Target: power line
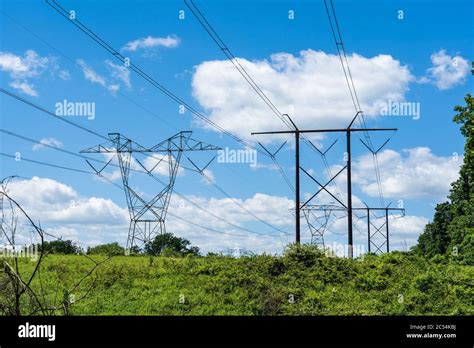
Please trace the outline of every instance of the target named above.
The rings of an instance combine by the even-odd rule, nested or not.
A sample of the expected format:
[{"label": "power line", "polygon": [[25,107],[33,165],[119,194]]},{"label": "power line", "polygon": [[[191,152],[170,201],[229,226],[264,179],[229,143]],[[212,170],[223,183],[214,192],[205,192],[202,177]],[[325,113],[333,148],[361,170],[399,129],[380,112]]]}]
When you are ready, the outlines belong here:
[{"label": "power line", "polygon": [[127,67],[139,75],[152,85],[178,104],[183,106],[199,118],[213,127],[241,144],[259,151],[259,150],[249,143],[229,131],[228,131],[215,122],[210,119],[193,107],[145,72],[140,68],[130,61],[130,59],[124,56],[77,19],[70,19],[69,12],[60,5],[54,0],[46,0],[47,4],[51,6],[55,10],[88,36],[114,56],[115,58],[119,60]]},{"label": "power line", "polygon": [[[121,53],[116,50],[96,34],[90,29],[83,24],[76,18],[72,21],[69,17],[69,12],[66,10],[54,0],[45,0],[49,5],[54,8],[57,12],[70,21],[79,29],[127,66],[157,88],[166,95],[179,104],[183,105],[194,114],[212,126],[240,143],[257,151],[265,155],[267,154],[259,150],[249,143],[243,140],[220,126],[195,109],[150,76],[133,63],[126,64],[127,60]],[[288,183],[286,176],[282,170],[280,171]],[[274,161],[279,166],[275,159]]]},{"label": "power line", "polygon": [[[230,199],[243,210],[247,212],[247,213],[255,218],[259,221],[268,226],[271,228],[283,233],[288,234],[287,232],[282,230],[263,220],[257,216],[252,212],[246,208],[241,204],[233,197],[229,194],[216,183],[202,170],[200,170],[200,174],[211,184],[220,192],[225,196]],[[187,159],[191,161],[191,163],[193,163],[189,158]]]},{"label": "power line", "polygon": [[[326,0],[323,1],[326,9],[326,13],[328,18],[338,54],[345,77],[356,113],[356,116],[361,124],[361,128],[367,128],[366,125],[364,116],[362,112],[359,100],[353,79],[344,44],[338,22],[333,2],[333,0],[330,1],[332,16],[334,20],[334,25],[333,22],[328,5]],[[374,149],[370,136],[366,131],[364,135],[366,139],[373,156],[374,167],[375,169],[380,201],[383,206],[384,204],[384,200],[377,154]]]},{"label": "power line", "polygon": [[[0,11],[5,16],[22,29],[39,40],[72,63],[77,67],[80,68],[79,64],[48,42],[4,12]],[[132,103],[146,112],[149,113],[167,124],[177,130],[175,126],[156,114],[150,110],[144,107],[123,93],[118,91],[119,94],[124,97]],[[272,159],[280,173],[290,187],[291,189],[292,186],[283,170],[274,157]],[[83,158],[87,160],[92,160],[103,164],[107,164],[107,162],[98,160],[97,159],[66,151],[63,151]],[[260,221],[270,226],[275,230],[282,231],[282,230],[269,224],[257,217],[253,213],[249,213]],[[15,134],[24,140],[37,143],[37,141]],[[153,158],[167,163],[167,161],[155,157],[149,154],[142,154]],[[199,172],[183,165],[179,165],[183,168],[195,172]],[[142,171],[131,168],[130,170],[139,173],[147,173]],[[225,191],[220,187],[218,187],[216,183],[212,182],[219,191]],[[110,163],[110,165],[120,168],[117,164]],[[51,148],[52,146],[45,144],[40,144]],[[225,196],[230,197],[230,194],[224,193]],[[236,173],[235,172],[229,169],[231,172]],[[236,176],[240,179],[240,176]]]},{"label": "power line", "polygon": [[[63,149],[49,144],[45,144],[39,141],[23,136],[19,134],[2,129],[0,129],[0,132],[16,137],[20,139],[40,145],[71,155],[89,160],[93,160],[99,162],[112,165],[111,163],[99,160]],[[21,157],[20,158],[25,161],[44,165],[76,172],[97,175],[103,179],[114,185],[118,185],[107,178],[99,172],[90,172],[82,170],[44,162]],[[243,230],[247,232],[261,235],[265,235],[242,227],[225,220],[203,208],[198,205],[186,197],[181,195],[176,190],[175,192],[177,195],[186,200],[195,206],[199,209],[228,224],[232,226]],[[166,184],[151,174],[151,176],[163,185],[166,186]],[[3,153],[0,154],[6,157],[15,158],[15,156]],[[142,171],[137,171],[146,174],[150,174],[150,173]],[[264,222],[263,220],[260,221]]]},{"label": "power line", "polygon": [[[19,27],[28,33],[33,36],[54,51],[62,56],[78,68],[81,69],[81,66],[74,60],[55,47],[43,38],[19,22],[9,15],[0,10],[0,14],[1,13]],[[116,93],[120,95],[126,99],[130,102],[143,110],[147,113],[160,120],[160,121],[165,123],[176,130],[178,130],[178,128],[164,118],[160,116],[154,112],[143,106],[119,90]]]},{"label": "power line", "polygon": [[[185,4],[190,10],[204,29],[225,55],[227,58],[243,77],[252,88],[271,110],[276,116],[280,118],[289,129],[295,129],[296,141],[296,162],[299,163],[299,145],[300,134],[297,127],[291,118],[287,114],[288,120],[283,117],[284,116],[270,100],[249,74],[219,35],[196,5],[193,0],[184,0]],[[296,189],[292,186],[286,176],[285,174],[284,177],[287,183],[296,193],[297,206],[296,208],[297,214],[299,211],[299,164],[297,164],[296,169],[297,173],[296,178]],[[300,236],[300,220],[298,215],[296,222],[296,241],[299,242]],[[322,154],[322,158],[328,172],[331,173],[330,169],[325,156]],[[278,168],[279,166],[275,159],[275,156],[270,153],[264,148],[268,155],[274,160]],[[312,144],[309,140],[301,136],[302,140]],[[336,184],[333,182],[332,184],[338,192]],[[321,154],[321,153],[316,147],[315,149]]]},{"label": "power line", "polygon": [[[110,139],[97,132],[77,124],[62,117],[60,117],[44,108],[1,88],[0,87],[0,92],[12,97],[32,107],[58,119],[66,122],[71,125],[95,135],[103,139],[111,140]],[[5,130],[0,130],[5,134],[9,134],[9,135],[53,149],[88,160],[92,160],[100,163],[107,164],[117,167],[120,167],[112,163],[103,161],[86,156],[74,153],[49,144],[45,144],[39,141]],[[245,230],[247,232],[252,231],[227,221],[214,214],[208,212],[210,214],[216,218],[237,228]],[[130,168],[130,170],[137,172],[148,174],[163,185],[166,186],[166,184],[157,178],[151,173]],[[193,202],[180,194],[175,190],[174,192],[179,196],[193,204]],[[157,158],[152,155],[144,153],[144,155],[157,159]],[[184,168],[196,172],[196,170],[182,166]],[[262,235],[264,234],[253,231],[251,233]],[[274,226],[272,228],[278,231],[282,231]],[[199,209],[203,209],[207,212],[204,208],[202,208],[196,205]],[[266,224],[271,226],[271,224],[264,222]],[[103,178],[106,178],[102,175],[99,175]],[[167,161],[160,159],[167,163]],[[258,219],[263,222],[259,217]],[[94,174],[91,172],[86,172],[90,173]],[[222,189],[223,192],[226,192]]]},{"label": "power line", "polygon": [[[276,230],[281,231],[281,230],[264,221],[257,217],[252,213],[247,210],[248,209],[243,208],[244,210],[248,212],[253,216],[257,218],[260,221]],[[232,199],[234,202],[235,200],[221,188],[216,184],[213,181],[212,184],[216,186],[217,189],[227,197]],[[59,52],[58,50],[57,50],[44,40],[39,37],[35,34],[31,32],[32,34],[50,47],[54,49]],[[143,153],[143,155],[152,157],[153,158],[158,159],[152,155]],[[26,28],[18,23],[16,24],[20,25],[24,30],[30,31]],[[86,157],[72,153],[74,155],[86,158]],[[185,168],[192,171],[196,171],[191,168]],[[8,17],[13,21],[15,21],[11,17],[5,14]],[[74,62],[69,58],[68,58],[70,61],[77,65],[75,62]],[[45,111],[45,109],[41,108],[39,108],[40,110]],[[52,115],[51,111],[46,113]],[[134,102],[138,107],[139,105],[140,104]],[[27,103],[32,106],[32,103],[28,102]],[[24,99],[21,98],[22,101],[26,102]],[[105,163],[107,162],[100,161],[99,162]],[[73,124],[73,121],[69,123]],[[97,161],[99,160],[93,159],[91,159]],[[108,138],[102,137],[106,139]],[[137,172],[141,172],[143,171],[139,171]],[[238,205],[242,207],[240,204]],[[92,158],[87,158],[90,159]]]},{"label": "power line", "polygon": [[60,120],[89,133],[97,136],[103,139],[108,140],[108,138],[89,128],[85,127],[66,119],[66,118],[57,115],[48,110],[21,97],[2,88],[0,88],[0,92],[1,92],[28,105],[49,115],[55,118]]},{"label": "power line", "polygon": [[221,38],[208,21],[204,15],[196,5],[193,0],[184,0],[185,5],[187,6],[204,29],[218,46],[228,59],[234,66],[249,84],[252,88],[275,114],[278,117],[290,128],[292,128],[290,122],[283,117],[283,115],[267,96],[254,80],[248,73],[246,69],[240,64],[239,60],[232,52],[229,47]]},{"label": "power line", "polygon": [[[36,109],[46,114],[64,122],[68,123],[68,124],[87,132],[108,141],[110,140],[109,138],[92,129],[78,124],[63,117],[59,116],[52,112],[40,106],[21,97],[2,88],[0,88],[0,92],[1,92]],[[150,154],[145,154],[143,155],[148,156],[158,160],[162,160],[163,162],[168,163],[166,160],[156,157]],[[106,163],[97,159],[87,158],[77,154],[73,154],[89,160],[93,160],[99,162]],[[53,146],[42,143],[38,144],[48,147],[52,147]],[[191,171],[196,171],[193,169],[182,166],[182,167]],[[132,169],[131,170],[138,172],[142,172]],[[32,139],[27,140],[32,142]]]},{"label": "power line", "polygon": [[[77,67],[80,68],[80,66],[72,59],[56,48],[48,42],[4,12],[0,11],[0,12],[14,23],[27,32],[32,35],[36,38],[61,55]],[[175,126],[159,116],[150,110],[144,107],[126,95],[118,91],[120,95],[121,95],[138,107],[149,113],[169,125],[173,128],[177,130]],[[67,152],[69,153],[83,158],[88,160],[92,160],[103,164],[107,164],[107,162],[98,160],[94,158],[88,157],[78,154],[71,152]],[[281,174],[288,183],[290,187],[292,187],[287,178],[281,167],[276,163],[277,167]],[[16,135],[25,140],[32,142],[37,143],[37,141],[20,136],[17,133]],[[180,166],[183,168],[194,172],[198,172],[190,168],[188,168],[182,165]],[[219,191],[224,191],[214,182],[211,183],[219,189]],[[132,168],[129,170],[141,173],[146,173]],[[109,164],[118,168],[120,167],[112,163]],[[230,197],[230,194],[224,193],[225,196]],[[282,230],[275,227],[271,227],[277,230],[281,231]],[[263,223],[268,224],[266,221],[261,220]],[[273,157],[272,159],[275,163],[276,160]],[[46,144],[43,144],[45,146],[52,147]],[[260,220],[259,218],[254,215],[253,216]],[[229,170],[233,173],[235,171]],[[151,156],[156,159],[158,158]],[[239,178],[241,176],[236,176]],[[167,163],[166,161],[163,162]]]},{"label": "power line", "polygon": [[[21,158],[18,162],[24,161],[54,168],[71,171],[83,174],[97,175],[108,182],[121,190],[124,188],[122,186],[117,184],[100,174],[95,172],[90,172],[79,169],[69,167],[46,162],[42,161],[35,160],[21,156]],[[255,234],[263,236],[278,237],[267,234],[262,234],[242,227],[234,224],[223,219],[211,213],[204,208],[199,206],[190,200],[188,200],[189,202],[205,212],[217,218],[222,221],[235,227],[243,230],[249,233]],[[237,236],[248,237],[248,235],[242,235],[221,231],[211,228],[203,226],[180,217],[169,212],[167,213],[178,219],[213,232],[230,235]],[[16,156],[1,152],[0,151],[0,155],[9,158],[16,159]],[[182,197],[186,199],[188,198]]]},{"label": "power line", "polygon": [[12,158],[18,161],[19,162],[24,161],[39,164],[46,166],[72,171],[80,173],[90,174],[94,174],[96,173],[86,171],[79,169],[64,166],[60,165],[53,164],[35,160],[23,157],[23,156],[18,157],[14,155],[11,155],[6,153],[0,152],[0,155],[7,157]]},{"label": "power line", "polygon": [[[190,0],[190,4],[187,0],[184,0],[185,5],[187,6],[206,32],[217,45],[231,63],[251,87],[270,109],[288,128],[292,129],[293,123],[289,115],[282,113],[268,97],[242,65],[239,60],[232,52],[227,44],[222,39],[209,22],[194,2],[193,0]],[[278,162],[274,156],[271,156],[267,151],[267,155],[269,155],[283,178],[292,191],[296,190],[291,183]],[[283,116],[287,115],[288,120]]]}]

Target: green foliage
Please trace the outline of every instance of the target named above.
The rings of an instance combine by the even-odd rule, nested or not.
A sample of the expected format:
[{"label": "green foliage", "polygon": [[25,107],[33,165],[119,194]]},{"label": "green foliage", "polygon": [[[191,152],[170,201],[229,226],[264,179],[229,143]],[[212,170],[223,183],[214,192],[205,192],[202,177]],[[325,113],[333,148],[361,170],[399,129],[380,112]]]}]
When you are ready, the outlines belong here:
[{"label": "green foliage", "polygon": [[[466,138],[463,163],[460,170],[459,177],[452,185],[449,197],[449,202],[442,203],[437,206],[435,212],[434,220],[425,227],[425,231],[420,236],[415,250],[425,255],[430,256],[442,254],[447,254],[464,262],[467,264],[474,265],[474,98],[469,93],[465,97],[465,106],[456,106],[453,110],[457,112],[453,119],[454,122],[460,125],[461,134]],[[472,64],[474,69],[474,61]]]},{"label": "green foliage", "polygon": [[294,243],[287,246],[284,253],[285,258],[291,261],[302,264],[306,267],[310,267],[314,265],[317,261],[317,260],[323,256],[323,253],[317,246],[305,244],[298,244]]},{"label": "green foliage", "polygon": [[82,252],[82,249],[78,246],[73,243],[73,241],[69,240],[56,240],[54,241],[45,241],[42,247],[39,243],[38,246],[38,250],[44,249],[42,250],[49,253],[58,254],[77,254]]},{"label": "green foliage", "polygon": [[195,255],[199,255],[199,248],[194,246],[190,247],[189,246],[191,243],[187,240],[183,238],[177,237],[170,233],[162,233],[164,234],[157,235],[153,241],[146,243],[145,248],[145,253],[149,255],[159,256],[160,255],[171,257],[174,256],[182,256],[190,254]]},{"label": "green foliage", "polygon": [[452,206],[448,201],[437,205],[435,209],[434,221],[426,225],[424,233],[419,237],[418,244],[418,250],[429,257],[440,254],[445,254],[450,243],[450,237],[448,233],[448,227],[452,219]]},{"label": "green foliage", "polygon": [[[134,257],[118,256],[112,258],[97,268],[94,278],[87,281],[72,293],[77,300],[87,293],[85,298],[68,305],[68,315],[318,315],[474,315],[474,267],[451,261],[447,257],[435,256],[432,261],[416,254],[396,252],[378,256],[369,254],[362,261],[326,256],[312,246],[298,246],[290,246],[284,256],[259,255],[237,258],[216,255],[203,257],[172,257],[139,255]],[[38,278],[33,281],[32,286],[35,290],[46,289],[45,298],[50,300],[62,295],[62,289],[71,289],[90,270],[90,260],[77,255],[50,255],[45,260],[41,270],[41,284]],[[27,273],[34,267],[34,263],[23,259],[19,266]],[[94,254],[93,259],[99,262],[107,257]]]},{"label": "green foliage", "polygon": [[116,242],[113,243],[105,244],[104,244],[91,247],[88,248],[87,253],[92,255],[96,254],[110,256],[115,256],[124,255],[126,250],[122,247]]}]

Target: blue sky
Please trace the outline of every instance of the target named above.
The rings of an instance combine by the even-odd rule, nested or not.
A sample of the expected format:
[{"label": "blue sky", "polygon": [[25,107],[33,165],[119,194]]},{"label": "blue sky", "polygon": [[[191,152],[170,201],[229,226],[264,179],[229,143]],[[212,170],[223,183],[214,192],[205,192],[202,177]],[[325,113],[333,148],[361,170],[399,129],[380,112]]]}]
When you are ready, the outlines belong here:
[{"label": "blue sky", "polygon": [[[368,125],[375,127],[395,127],[400,129],[379,155],[382,185],[386,204],[403,200],[407,217],[393,220],[392,238],[396,248],[412,245],[426,222],[432,217],[434,205],[445,197],[462,161],[463,141],[457,126],[452,123],[453,106],[462,103],[464,95],[474,89],[468,68],[474,52],[473,4],[469,1],[371,1],[353,2],[335,0],[334,4],[352,72]],[[77,117],[70,120],[103,133],[121,132],[143,145],[151,146],[181,130],[192,130],[194,138],[225,148],[243,149],[238,143],[197,121],[189,111],[180,114],[178,105],[123,65],[43,1],[1,1],[0,77],[1,87],[54,112],[56,103],[65,101],[95,103],[95,118]],[[284,124],[276,118],[225,59],[222,53],[181,1],[63,1],[61,6],[76,13],[77,18],[146,72],[215,122],[249,142],[264,141],[269,148],[277,149],[280,139],[249,136],[251,131],[285,129]],[[278,108],[289,113],[301,128],[340,127],[346,126],[354,114],[322,1],[195,1],[215,29]],[[283,236],[240,209],[235,200],[262,219],[291,234],[293,230],[290,209],[294,197],[269,159],[259,154],[256,169],[245,163],[212,163],[208,173],[234,199],[230,200],[197,174],[185,170],[177,176],[176,191],[188,199],[173,195],[170,212],[202,225],[222,231],[248,234],[195,208],[187,199],[199,203],[214,214],[242,227],[271,235],[239,237],[214,233],[169,217],[168,230],[186,237],[206,251],[238,247],[256,251],[279,252],[292,235]],[[2,157],[0,171],[2,177],[15,174],[32,179],[19,179],[11,188],[44,226],[56,234],[90,244],[114,241],[125,243],[127,232],[126,203],[124,193],[94,176],[55,169]],[[98,144],[102,140],[33,109],[5,95],[0,95],[2,129],[44,141],[73,152]],[[371,157],[355,137],[354,144],[354,193],[357,204],[363,201],[373,206],[380,205]],[[0,134],[1,152],[85,170],[90,170],[84,160],[46,148],[33,148],[32,144]],[[380,106],[387,102],[400,103],[407,102],[420,107],[420,118],[380,116]],[[303,145],[301,164],[322,181],[328,180],[320,157]],[[293,177],[293,145],[290,141],[277,157],[287,176]],[[343,219],[336,219],[326,235],[327,243],[346,241]],[[343,162],[343,137],[328,154],[328,161],[335,172]],[[160,186],[135,175],[131,178],[138,189],[149,196]],[[303,177],[302,192],[306,197],[314,192],[316,186]],[[356,242],[364,244],[364,219],[358,220]],[[337,136],[313,139],[322,148],[327,147]],[[374,134],[373,143],[381,145],[389,134]],[[207,163],[210,153],[191,156],[201,164]],[[344,181],[337,180],[340,192],[344,195]],[[119,184],[119,175],[107,172]],[[185,10],[185,19],[179,19],[180,10]],[[289,19],[289,11],[294,11],[294,19]]]}]

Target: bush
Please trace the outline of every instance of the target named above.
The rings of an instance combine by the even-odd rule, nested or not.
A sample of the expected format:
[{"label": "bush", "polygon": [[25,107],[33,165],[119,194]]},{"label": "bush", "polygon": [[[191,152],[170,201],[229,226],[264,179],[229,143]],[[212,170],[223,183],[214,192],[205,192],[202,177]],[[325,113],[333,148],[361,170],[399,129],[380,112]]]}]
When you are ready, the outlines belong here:
[{"label": "bush", "polygon": [[317,246],[304,244],[290,244],[285,250],[284,254],[284,258],[290,261],[295,261],[293,262],[302,263],[306,267],[310,267],[314,265],[318,259],[324,257],[324,254]]},{"label": "bush", "polygon": [[124,255],[125,253],[125,248],[121,247],[117,242],[112,243],[99,245],[98,245],[94,247],[89,247],[87,251],[87,254],[98,254],[110,256],[115,256]]},{"label": "bush", "polygon": [[45,241],[42,247],[39,243],[38,245],[38,249],[41,250],[41,249],[46,252],[56,254],[77,254],[82,252],[82,249],[71,241],[72,240],[56,240],[49,242]]}]

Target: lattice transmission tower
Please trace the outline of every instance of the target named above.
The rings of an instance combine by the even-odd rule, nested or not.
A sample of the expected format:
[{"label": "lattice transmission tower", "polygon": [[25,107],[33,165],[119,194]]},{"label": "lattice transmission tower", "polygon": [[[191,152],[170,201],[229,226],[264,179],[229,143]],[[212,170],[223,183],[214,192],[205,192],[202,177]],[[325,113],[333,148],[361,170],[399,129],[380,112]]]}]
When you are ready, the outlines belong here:
[{"label": "lattice transmission tower", "polygon": [[319,207],[308,205],[304,206],[306,207],[301,208],[309,229],[311,235],[311,239],[310,244],[320,247],[323,251],[325,247],[324,235],[328,227],[329,221],[331,217],[332,213],[332,209],[320,209]]},{"label": "lattice transmission tower", "polygon": [[[140,247],[154,239],[157,235],[165,232],[165,220],[183,152],[196,151],[210,151],[219,150],[220,148],[191,138],[192,131],[183,131],[151,147],[145,147],[119,133],[108,133],[110,140],[104,143],[82,150],[81,153],[100,153],[116,155],[120,171],[130,217],[130,223],[127,241],[127,251],[136,246]],[[154,172],[157,167],[164,164],[168,166],[168,180],[163,188],[150,199],[146,199],[144,194],[131,187],[130,182],[130,171],[146,174],[155,178]],[[151,166],[133,156],[134,153],[140,153],[157,161]],[[99,174],[113,161],[111,156],[105,166],[99,170],[93,167],[89,161],[86,162]]]}]

